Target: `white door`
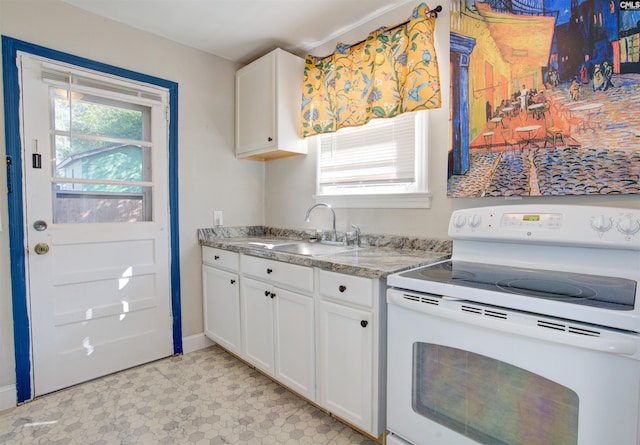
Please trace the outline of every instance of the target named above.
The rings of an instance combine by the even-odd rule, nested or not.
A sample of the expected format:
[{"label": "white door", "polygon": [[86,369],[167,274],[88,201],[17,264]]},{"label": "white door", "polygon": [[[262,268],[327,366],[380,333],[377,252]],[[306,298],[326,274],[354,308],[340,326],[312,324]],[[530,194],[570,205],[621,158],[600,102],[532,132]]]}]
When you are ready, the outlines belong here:
[{"label": "white door", "polygon": [[168,169],[167,150],[166,91],[20,54],[21,72],[21,109],[23,150],[25,221],[30,319],[33,365],[34,395],[40,395],[81,382],[170,355],[172,351],[172,332],[169,261]]},{"label": "white door", "polygon": [[265,283],[247,278],[243,278],[241,282],[241,308],[244,358],[268,374],[274,375],[274,327],[273,306],[272,299],[276,296],[272,286]]},{"label": "white door", "polygon": [[275,112],[276,94],[275,87],[276,65],[276,53],[272,52],[244,67],[239,70],[236,75],[236,153],[239,154],[270,147],[277,147]]},{"label": "white door", "polygon": [[202,266],[203,288],[204,323],[205,335],[229,350],[239,355],[242,353],[241,342],[240,315],[240,303],[238,279],[239,275],[204,265]]},{"label": "white door", "polygon": [[373,413],[373,338],[372,313],[365,311],[324,301],[319,302],[319,353],[318,357],[319,367],[319,403],[334,413],[366,431],[372,431]]},{"label": "white door", "polygon": [[315,382],[314,373],[315,367],[314,352],[314,302],[312,298],[304,295],[292,292],[279,288],[274,288],[275,295],[273,299],[275,319],[274,318],[275,366],[275,377],[300,394],[312,400],[315,400]]}]

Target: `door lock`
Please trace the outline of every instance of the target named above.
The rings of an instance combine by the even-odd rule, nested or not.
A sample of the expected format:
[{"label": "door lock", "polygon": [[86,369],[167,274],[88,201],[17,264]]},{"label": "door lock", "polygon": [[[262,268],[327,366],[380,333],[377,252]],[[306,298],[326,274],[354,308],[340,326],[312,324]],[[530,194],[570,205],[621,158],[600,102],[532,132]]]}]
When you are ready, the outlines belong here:
[{"label": "door lock", "polygon": [[47,229],[47,227],[48,227],[46,222],[42,220],[38,220],[33,223],[33,228],[37,231],[43,231]]},{"label": "door lock", "polygon": [[45,243],[39,243],[35,245],[34,250],[36,254],[41,255],[48,253],[50,248],[49,249],[49,245]]}]

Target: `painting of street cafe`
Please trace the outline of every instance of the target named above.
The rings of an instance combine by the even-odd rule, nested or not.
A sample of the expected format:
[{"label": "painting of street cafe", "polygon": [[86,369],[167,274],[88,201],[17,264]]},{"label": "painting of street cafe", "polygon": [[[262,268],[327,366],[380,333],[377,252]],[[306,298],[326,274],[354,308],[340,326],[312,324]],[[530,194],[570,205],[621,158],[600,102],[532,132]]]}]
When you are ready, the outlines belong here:
[{"label": "painting of street cafe", "polygon": [[447,193],[451,197],[500,197],[640,193],[640,11],[621,9],[619,0],[489,0],[485,2],[470,0],[451,0],[450,62],[451,68],[450,138]]}]

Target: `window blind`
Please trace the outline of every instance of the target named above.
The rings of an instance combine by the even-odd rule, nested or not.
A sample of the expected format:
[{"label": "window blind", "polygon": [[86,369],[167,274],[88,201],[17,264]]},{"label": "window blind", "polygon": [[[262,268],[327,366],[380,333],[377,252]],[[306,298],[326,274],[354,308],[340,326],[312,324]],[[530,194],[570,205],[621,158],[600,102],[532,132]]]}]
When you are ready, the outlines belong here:
[{"label": "window blind", "polygon": [[136,103],[154,104],[163,102],[163,96],[156,87],[147,87],[141,84],[136,85],[133,81],[125,83],[116,79],[109,79],[105,76],[97,76],[91,73],[86,72],[51,63],[43,62],[41,75],[44,82],[51,85],[64,87],[74,91],[87,92],[98,92],[102,95],[107,95],[109,92],[114,97],[120,100],[129,100]]},{"label": "window blind", "polygon": [[407,113],[394,118],[374,120],[362,127],[344,128],[337,132],[318,135],[320,156],[319,171],[319,186],[349,186],[383,184],[411,183],[416,181],[415,162],[415,131],[416,113]]}]

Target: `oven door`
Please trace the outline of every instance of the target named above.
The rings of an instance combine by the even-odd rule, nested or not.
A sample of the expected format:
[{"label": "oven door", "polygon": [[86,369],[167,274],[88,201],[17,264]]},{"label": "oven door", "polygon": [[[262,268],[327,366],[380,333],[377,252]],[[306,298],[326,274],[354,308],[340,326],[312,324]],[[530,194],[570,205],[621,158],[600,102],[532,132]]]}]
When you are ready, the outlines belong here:
[{"label": "oven door", "polygon": [[458,300],[404,291],[389,289],[387,293],[388,309],[388,373],[387,396],[388,430],[414,445],[465,444],[487,444],[566,445],[638,444],[640,378],[639,335],[625,333]]}]

